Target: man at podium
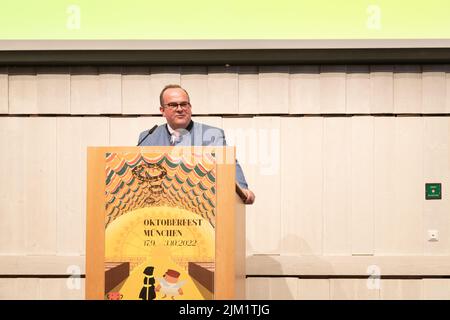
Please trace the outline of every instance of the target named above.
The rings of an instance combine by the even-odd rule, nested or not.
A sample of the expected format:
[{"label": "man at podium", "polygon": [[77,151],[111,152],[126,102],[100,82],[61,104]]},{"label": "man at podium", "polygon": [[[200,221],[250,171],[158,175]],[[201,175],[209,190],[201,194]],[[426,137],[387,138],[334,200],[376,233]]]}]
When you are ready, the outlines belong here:
[{"label": "man at podium", "polygon": [[[226,142],[224,132],[222,129],[192,121],[191,117],[192,113],[189,95],[185,89],[178,85],[171,84],[164,87],[160,94],[160,108],[161,114],[165,117],[167,122],[165,125],[157,126],[140,134],[137,146],[226,146]],[[245,193],[246,197],[245,204],[252,204],[255,199],[254,193],[249,189],[242,169],[238,162],[236,162],[236,180]]]}]

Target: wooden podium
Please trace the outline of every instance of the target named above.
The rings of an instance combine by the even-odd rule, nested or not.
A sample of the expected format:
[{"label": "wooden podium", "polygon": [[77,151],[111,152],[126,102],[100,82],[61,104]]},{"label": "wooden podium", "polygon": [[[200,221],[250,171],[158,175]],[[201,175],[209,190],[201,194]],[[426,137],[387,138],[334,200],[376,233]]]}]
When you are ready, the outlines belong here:
[{"label": "wooden podium", "polygon": [[[209,261],[188,261],[182,272],[189,275],[198,286],[213,291],[213,299],[245,299],[245,207],[243,201],[243,192],[235,182],[235,150],[231,147],[196,147],[88,147],[87,196],[86,272],[86,299],[103,300],[114,287],[129,276],[140,260],[135,257],[129,261],[106,261],[105,256],[105,230],[117,220],[131,217],[136,212],[161,208],[188,213],[190,217],[197,217],[211,224],[215,238],[213,242],[214,258]],[[120,298],[122,294],[114,292],[115,298]],[[153,244],[152,240],[146,240],[146,245]]]}]

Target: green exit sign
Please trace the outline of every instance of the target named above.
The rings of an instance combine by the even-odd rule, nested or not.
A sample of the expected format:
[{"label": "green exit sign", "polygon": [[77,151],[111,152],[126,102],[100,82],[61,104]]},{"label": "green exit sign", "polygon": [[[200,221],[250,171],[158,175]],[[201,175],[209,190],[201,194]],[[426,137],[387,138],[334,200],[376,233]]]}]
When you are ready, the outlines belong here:
[{"label": "green exit sign", "polygon": [[441,183],[426,183],[425,186],[426,200],[438,199],[442,199],[442,190]]}]

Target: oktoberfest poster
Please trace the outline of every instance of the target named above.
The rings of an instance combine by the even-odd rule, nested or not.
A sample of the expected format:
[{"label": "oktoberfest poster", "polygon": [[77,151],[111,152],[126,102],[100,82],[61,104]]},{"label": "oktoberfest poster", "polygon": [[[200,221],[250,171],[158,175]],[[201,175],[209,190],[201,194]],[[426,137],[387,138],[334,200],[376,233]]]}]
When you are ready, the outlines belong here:
[{"label": "oktoberfest poster", "polygon": [[214,299],[215,220],[216,168],[214,154],[190,154],[174,153],[172,148],[172,152],[160,153],[107,153],[106,158],[106,209],[105,232],[105,299],[148,300]]}]

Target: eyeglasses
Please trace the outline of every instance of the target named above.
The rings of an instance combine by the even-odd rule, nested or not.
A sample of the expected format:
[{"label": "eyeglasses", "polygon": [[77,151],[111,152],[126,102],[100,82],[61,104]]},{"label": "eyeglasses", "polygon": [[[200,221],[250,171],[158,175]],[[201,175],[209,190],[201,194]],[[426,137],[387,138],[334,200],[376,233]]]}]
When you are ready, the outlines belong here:
[{"label": "eyeglasses", "polygon": [[169,103],[164,106],[173,110],[176,110],[178,107],[179,106],[184,110],[185,110],[191,107],[191,104],[188,102],[183,102],[177,103],[173,102],[175,103]]}]

